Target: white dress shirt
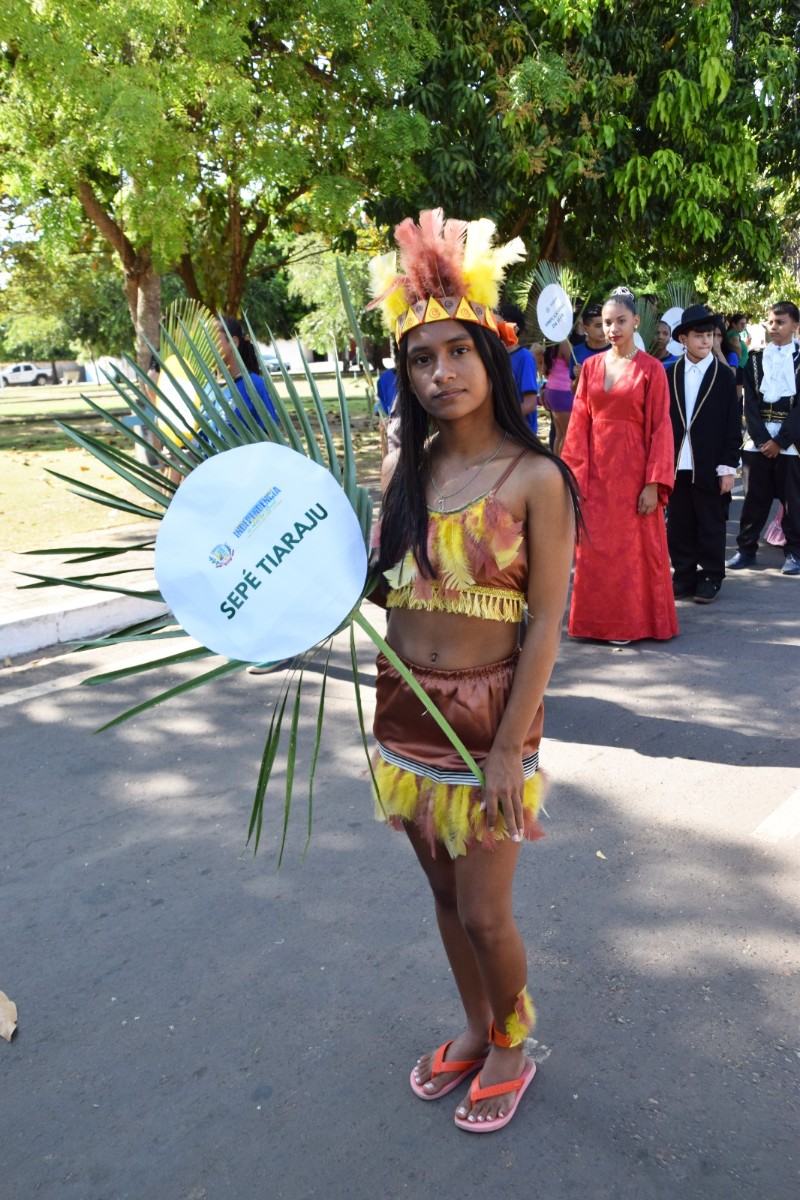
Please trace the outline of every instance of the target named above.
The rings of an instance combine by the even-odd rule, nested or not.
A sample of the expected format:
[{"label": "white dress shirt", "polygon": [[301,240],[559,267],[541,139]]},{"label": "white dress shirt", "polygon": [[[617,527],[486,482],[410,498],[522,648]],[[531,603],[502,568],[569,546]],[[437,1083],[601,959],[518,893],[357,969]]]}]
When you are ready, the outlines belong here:
[{"label": "white dress shirt", "polygon": [[[787,345],[781,347],[769,342],[765,347],[762,360],[763,374],[760,391],[765,403],[773,403],[785,396],[794,395],[796,384],[793,356],[796,347],[793,340]],[[770,437],[774,438],[780,431],[782,422],[767,422],[765,424]],[[797,447],[792,443],[788,448],[779,450],[782,456],[798,456]],[[748,436],[742,448],[749,451],[759,450],[752,438]]]},{"label": "white dress shirt", "polygon": [[687,354],[684,359],[684,382],[686,434],[684,438],[676,470],[693,470],[694,466],[689,432],[694,411],[701,385],[714,358],[714,354],[710,352],[703,358],[696,362],[692,362]]}]

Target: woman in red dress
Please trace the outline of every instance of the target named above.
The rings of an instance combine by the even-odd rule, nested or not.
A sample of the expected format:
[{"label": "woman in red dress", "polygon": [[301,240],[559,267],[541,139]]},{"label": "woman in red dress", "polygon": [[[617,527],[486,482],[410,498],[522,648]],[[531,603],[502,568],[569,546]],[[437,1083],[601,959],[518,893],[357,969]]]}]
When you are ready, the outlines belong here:
[{"label": "woman in red dress", "polygon": [[568,628],[570,636],[597,639],[618,644],[647,638],[667,639],[678,634],[663,511],[674,481],[674,450],[666,375],[660,362],[635,346],[634,334],[639,322],[633,296],[627,289],[617,289],[602,308],[603,325],[611,349],[584,362],[562,457],[574,471],[581,491],[586,534],[578,545]]}]

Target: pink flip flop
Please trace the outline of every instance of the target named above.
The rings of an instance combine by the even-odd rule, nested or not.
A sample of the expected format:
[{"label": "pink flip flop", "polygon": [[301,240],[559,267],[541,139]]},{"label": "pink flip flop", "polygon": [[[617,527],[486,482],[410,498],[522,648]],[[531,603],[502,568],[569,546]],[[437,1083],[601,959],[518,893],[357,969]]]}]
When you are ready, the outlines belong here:
[{"label": "pink flip flop", "polygon": [[503,1117],[481,1122],[469,1122],[467,1118],[455,1117],[455,1123],[459,1128],[471,1133],[488,1133],[501,1129],[511,1121],[526,1089],[532,1081],[536,1072],[536,1064],[532,1059],[526,1059],[525,1071],[518,1079],[481,1088],[479,1075],[472,1083],[469,1093],[470,1108],[479,1101],[506,1094],[516,1091],[516,1096],[510,1109]]},{"label": "pink flip flop", "polygon": [[431,1093],[424,1091],[424,1084],[417,1083],[415,1079],[416,1068],[412,1069],[410,1077],[410,1085],[415,1094],[422,1100],[436,1100],[448,1094],[461,1084],[471,1073],[483,1066],[486,1060],[486,1056],[474,1060],[445,1062],[445,1055],[452,1043],[452,1039],[439,1047],[435,1053],[431,1074],[431,1080],[439,1075],[457,1073],[453,1079],[436,1092]]}]

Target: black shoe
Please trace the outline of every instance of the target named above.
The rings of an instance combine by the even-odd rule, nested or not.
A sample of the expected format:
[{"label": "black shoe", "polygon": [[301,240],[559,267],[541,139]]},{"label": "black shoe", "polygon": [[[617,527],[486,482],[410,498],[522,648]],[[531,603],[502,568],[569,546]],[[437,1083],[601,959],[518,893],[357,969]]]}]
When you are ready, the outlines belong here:
[{"label": "black shoe", "polygon": [[692,598],[695,594],[695,583],[673,579],[673,595],[675,599],[685,599]]},{"label": "black shoe", "polygon": [[695,603],[702,604],[709,604],[714,602],[720,590],[720,584],[709,579],[703,579],[698,582],[695,590],[693,599]]},{"label": "black shoe", "polygon": [[726,561],[726,567],[731,570],[737,570],[749,568],[756,564],[756,554],[748,554],[738,550],[730,559]]}]

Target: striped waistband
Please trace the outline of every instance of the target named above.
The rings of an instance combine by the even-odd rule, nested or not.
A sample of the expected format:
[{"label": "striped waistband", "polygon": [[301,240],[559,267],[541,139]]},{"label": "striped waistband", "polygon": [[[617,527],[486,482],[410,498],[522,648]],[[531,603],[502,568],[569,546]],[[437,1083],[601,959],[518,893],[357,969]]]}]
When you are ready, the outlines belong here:
[{"label": "striped waistband", "polygon": [[[455,786],[463,786],[481,787],[479,780],[469,771],[455,771],[438,768],[407,757],[390,750],[377,741],[377,747],[381,756],[386,762],[411,774],[431,779],[434,783]],[[523,773],[526,780],[531,778],[537,773],[539,762],[539,754],[537,750],[531,755],[522,758]]]}]

